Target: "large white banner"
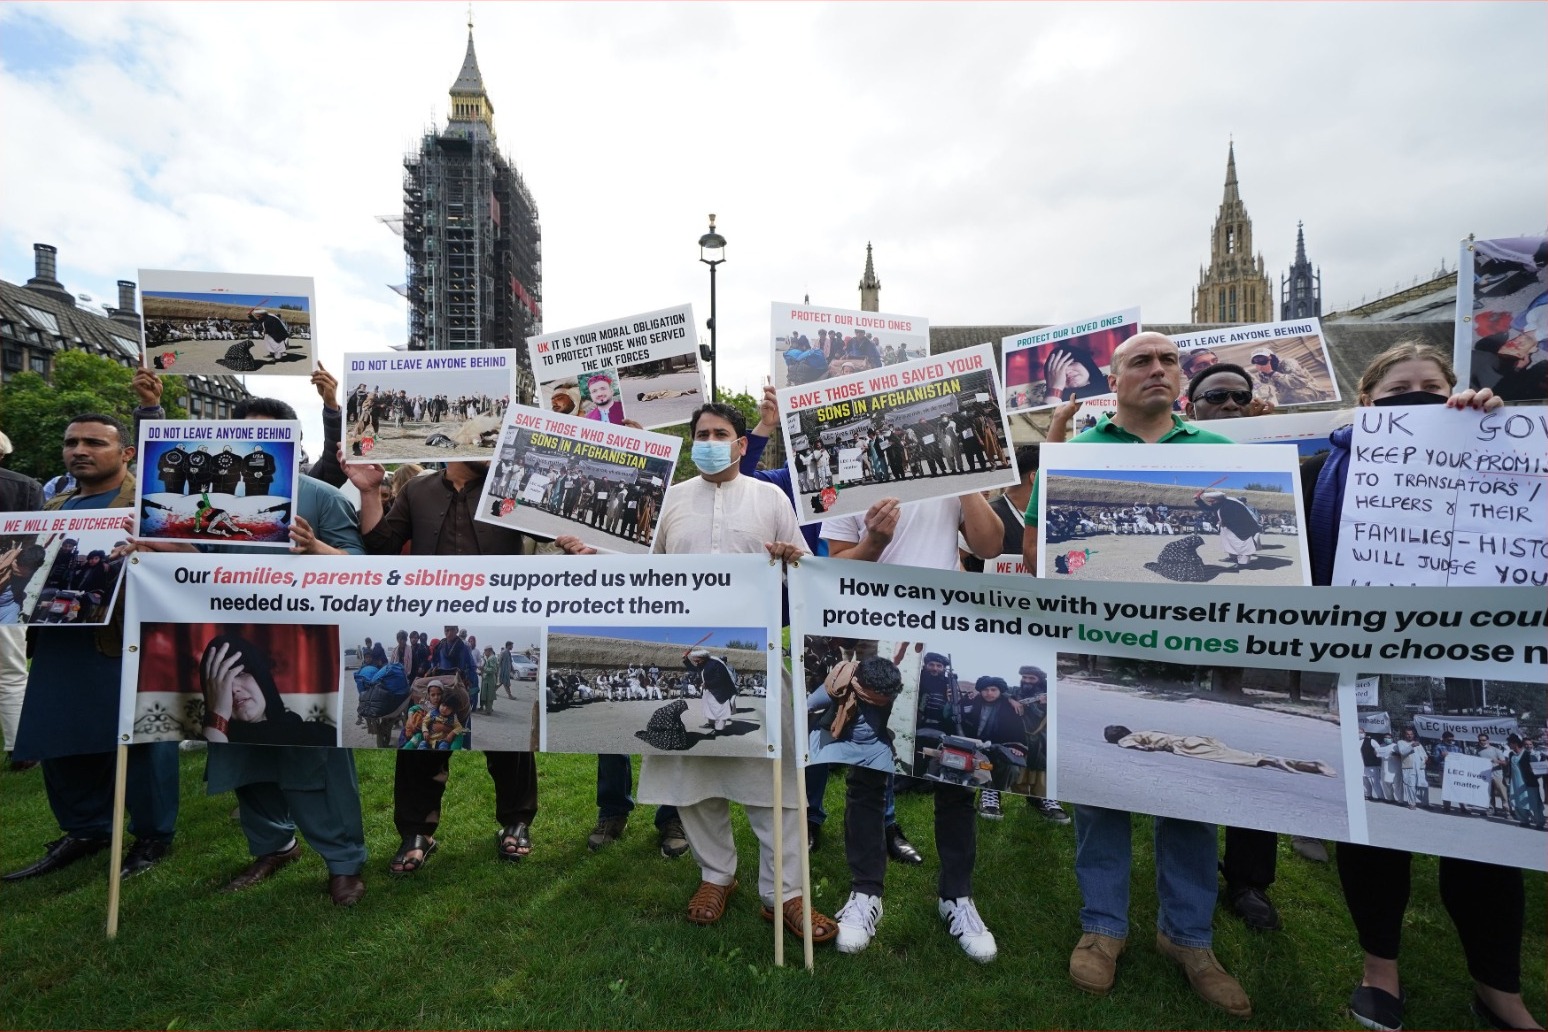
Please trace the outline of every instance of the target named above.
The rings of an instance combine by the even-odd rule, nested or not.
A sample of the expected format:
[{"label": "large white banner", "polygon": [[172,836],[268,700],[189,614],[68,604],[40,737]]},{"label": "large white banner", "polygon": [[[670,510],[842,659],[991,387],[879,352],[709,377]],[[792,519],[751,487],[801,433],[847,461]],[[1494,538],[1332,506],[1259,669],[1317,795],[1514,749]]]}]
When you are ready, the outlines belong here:
[{"label": "large white banner", "polygon": [[1539,406],[1499,409],[1488,413],[1437,406],[1362,408],[1356,413],[1334,571],[1335,584],[1481,585],[1495,586],[1548,585],[1548,408]]},{"label": "large white banner", "polygon": [[[780,749],[778,697],[780,568],[761,556],[716,556],[711,570],[702,556],[404,557],[327,557],[136,553],[130,566],[119,730],[126,743],[206,738],[254,743],[461,750],[641,753],[691,751],[694,755],[772,758]],[[412,643],[416,636],[430,647],[421,670]]]},{"label": "large white banner", "polygon": [[[1426,826],[1406,836],[1407,848],[1544,869],[1541,836],[1502,819],[1467,823],[1432,809],[1416,768],[1417,809],[1364,800],[1353,681],[1379,673],[1512,680],[1518,710],[1540,714],[1545,700],[1544,600],[1535,589],[1451,589],[1440,598],[1400,588],[1260,588],[1230,584],[1140,584],[1019,579],[810,558],[790,574],[791,642],[798,679],[796,727],[810,761],[883,762],[910,776],[1029,792],[1073,802],[1342,840],[1396,845],[1387,824]],[[848,748],[846,717],[817,689],[849,683],[845,663],[875,656],[892,669],[889,705],[868,711],[891,733],[891,756]]]},{"label": "large white banner", "polygon": [[528,338],[528,350],[538,385],[540,406],[553,412],[619,425],[627,419],[649,429],[685,422],[695,408],[710,400],[698,362],[694,320],[691,305],[680,305]]}]

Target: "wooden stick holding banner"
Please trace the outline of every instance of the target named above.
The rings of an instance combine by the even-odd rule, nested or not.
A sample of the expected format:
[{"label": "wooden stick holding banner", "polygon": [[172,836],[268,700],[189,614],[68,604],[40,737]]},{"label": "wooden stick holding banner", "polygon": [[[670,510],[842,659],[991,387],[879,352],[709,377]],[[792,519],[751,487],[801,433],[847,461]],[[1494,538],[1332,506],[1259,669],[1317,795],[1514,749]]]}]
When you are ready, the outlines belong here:
[{"label": "wooden stick holding banner", "polygon": [[775,899],[773,924],[775,933],[774,962],[777,967],[784,967],[783,874],[782,760],[777,754],[772,761],[773,783],[773,876]]},{"label": "wooden stick holding banner", "polygon": [[[798,793],[798,834],[800,861],[803,921],[802,926],[803,960],[806,970],[814,973],[813,912],[809,847],[808,802],[804,790]],[[805,749],[805,743],[797,743],[798,748]]]},{"label": "wooden stick holding banner", "polygon": [[128,744],[120,744],[117,749],[115,769],[108,896],[108,909],[106,929],[107,938],[113,939],[117,936],[122,874],[122,862],[128,753]]}]

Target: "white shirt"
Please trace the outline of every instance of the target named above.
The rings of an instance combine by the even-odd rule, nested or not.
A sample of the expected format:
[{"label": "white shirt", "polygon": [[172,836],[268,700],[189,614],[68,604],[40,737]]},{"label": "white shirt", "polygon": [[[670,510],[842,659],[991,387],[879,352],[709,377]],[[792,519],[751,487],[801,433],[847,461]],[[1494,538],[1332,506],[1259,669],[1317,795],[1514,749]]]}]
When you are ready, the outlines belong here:
[{"label": "white shirt", "polygon": [[792,505],[779,488],[740,474],[729,481],[717,485],[699,477],[673,486],[667,493],[654,543],[654,552],[676,554],[734,554],[763,552],[765,542],[787,542],[806,550]]},{"label": "white shirt", "polygon": [[[881,563],[944,570],[960,569],[957,547],[958,533],[962,518],[960,498],[953,497],[914,502],[901,507],[897,526],[891,540],[876,560]],[[859,543],[865,536],[864,513],[837,517],[823,522],[822,537],[832,542]]]}]

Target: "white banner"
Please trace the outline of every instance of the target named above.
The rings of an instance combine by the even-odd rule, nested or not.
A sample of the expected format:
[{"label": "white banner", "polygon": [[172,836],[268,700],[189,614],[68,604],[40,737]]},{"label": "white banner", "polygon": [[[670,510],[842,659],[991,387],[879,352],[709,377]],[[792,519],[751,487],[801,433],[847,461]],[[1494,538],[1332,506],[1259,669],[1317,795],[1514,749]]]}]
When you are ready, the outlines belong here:
[{"label": "white banner", "polygon": [[1361,409],[1356,413],[1333,579],[1338,584],[1483,585],[1493,586],[1548,585],[1548,407],[1498,409],[1492,412],[1424,406]]},{"label": "white banner", "polygon": [[1410,719],[1420,738],[1439,739],[1448,731],[1458,738],[1471,742],[1480,734],[1488,735],[1501,749],[1507,736],[1520,732],[1519,722],[1513,717],[1466,717],[1426,714],[1416,714]]},{"label": "white banner", "polygon": [[[691,751],[694,755],[772,757],[779,751],[780,706],[767,704],[768,685],[779,685],[779,569],[760,556],[717,556],[711,572],[702,556],[404,557],[329,557],[136,553],[130,567],[119,729],[124,743],[200,738],[257,743],[403,748],[632,753]],[[412,642],[421,634],[428,655],[417,659]],[[706,715],[720,727],[706,731]]]},{"label": "white banner", "polygon": [[685,422],[695,408],[711,400],[699,367],[695,326],[691,305],[681,305],[527,338],[541,407],[556,413],[621,425],[627,418],[648,429]]},{"label": "white banner", "polygon": [[1489,760],[1452,751],[1445,758],[1442,779],[1442,798],[1444,802],[1471,806],[1487,810],[1490,805],[1490,788],[1493,766]]},{"label": "white banner", "polygon": [[[1363,800],[1352,680],[1382,672],[1467,677],[1541,685],[1548,652],[1540,631],[1548,612],[1536,589],[1451,589],[1441,598],[1401,588],[1254,587],[1229,583],[1152,585],[999,577],[828,559],[806,559],[790,574],[791,646],[798,675],[797,741],[809,708],[818,716],[803,733],[811,762],[883,763],[881,751],[845,738],[849,725],[817,690],[847,661],[879,656],[896,672],[889,705],[868,712],[893,735],[888,762],[898,773],[1058,798],[1064,801],[1349,841],[1391,844],[1396,829],[1455,819],[1422,805],[1417,810]],[[1505,820],[1409,834],[1409,848],[1543,869],[1547,860],[1538,838]],[[1421,803],[1423,763],[1406,772]],[[1537,711],[1545,700],[1540,693],[1521,704]]]},{"label": "white banner", "polygon": [[1373,706],[1377,705],[1380,677],[1369,677],[1356,679],[1354,692],[1356,705],[1361,706]]}]

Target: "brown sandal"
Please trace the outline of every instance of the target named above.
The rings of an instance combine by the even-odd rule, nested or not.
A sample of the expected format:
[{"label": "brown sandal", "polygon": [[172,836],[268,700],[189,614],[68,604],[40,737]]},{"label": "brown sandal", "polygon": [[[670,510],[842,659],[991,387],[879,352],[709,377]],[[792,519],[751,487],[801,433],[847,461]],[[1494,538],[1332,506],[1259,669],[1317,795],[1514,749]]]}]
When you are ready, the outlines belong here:
[{"label": "brown sandal", "polygon": [[[798,896],[786,901],[782,907],[785,929],[798,937],[803,934],[804,915],[802,897]],[[838,925],[830,918],[814,909],[812,913],[812,932],[814,944],[823,944],[835,938],[838,933]],[[765,903],[762,908],[762,916],[765,921],[774,922],[774,909]]]},{"label": "brown sandal", "polygon": [[686,917],[690,922],[700,925],[709,925],[718,922],[724,914],[728,897],[738,885],[734,879],[731,884],[723,886],[702,881],[689,902]]}]

